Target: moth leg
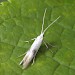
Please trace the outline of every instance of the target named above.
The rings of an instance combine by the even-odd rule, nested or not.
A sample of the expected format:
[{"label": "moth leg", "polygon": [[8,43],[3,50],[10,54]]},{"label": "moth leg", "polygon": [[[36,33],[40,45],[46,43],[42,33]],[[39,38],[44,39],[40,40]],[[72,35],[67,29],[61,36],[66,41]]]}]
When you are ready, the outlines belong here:
[{"label": "moth leg", "polygon": [[[45,41],[43,41],[46,47],[46,48],[49,48],[48,45],[52,46],[51,44],[48,43],[46,44],[46,42]],[[51,53],[53,53],[53,51],[50,49]],[[49,44],[47,45],[47,44]]]},{"label": "moth leg", "polygon": [[50,48],[50,51],[53,55],[53,52]]},{"label": "moth leg", "polygon": [[23,42],[29,43],[31,41],[25,41]]},{"label": "moth leg", "polygon": [[21,55],[17,57],[21,57],[24,56],[27,52],[26,52]]},{"label": "moth leg", "polygon": [[32,62],[32,66],[33,65],[35,61],[35,57],[34,57]]},{"label": "moth leg", "polygon": [[34,38],[28,41],[24,41],[24,42],[28,43],[32,40],[35,40],[37,38]]},{"label": "moth leg", "polygon": [[48,47],[48,45],[44,42],[46,41],[43,41],[46,47],[47,49]]},{"label": "moth leg", "polygon": [[47,42],[48,44],[49,45],[53,47],[57,47],[55,46],[54,46],[51,44]]},{"label": "moth leg", "polygon": [[34,38],[30,40],[35,40],[37,38]]},{"label": "moth leg", "polygon": [[19,64],[20,65],[22,65],[24,63],[23,59]]}]

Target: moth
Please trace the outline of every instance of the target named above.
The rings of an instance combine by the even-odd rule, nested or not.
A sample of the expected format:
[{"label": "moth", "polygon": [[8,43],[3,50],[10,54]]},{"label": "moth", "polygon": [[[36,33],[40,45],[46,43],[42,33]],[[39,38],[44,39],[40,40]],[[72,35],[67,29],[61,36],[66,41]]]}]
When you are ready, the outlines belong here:
[{"label": "moth", "polygon": [[47,31],[49,27],[57,21],[60,17],[60,16],[57,18],[50,24],[44,29],[46,30],[43,30],[44,22],[45,16],[47,9],[47,7],[44,12],[43,19],[42,27],[40,35],[36,37],[30,48],[26,53],[24,57],[20,63],[21,66],[22,64],[23,68],[23,69],[27,68],[31,61],[32,61],[32,59],[34,64],[34,60],[37,53],[43,41],[45,32]]}]

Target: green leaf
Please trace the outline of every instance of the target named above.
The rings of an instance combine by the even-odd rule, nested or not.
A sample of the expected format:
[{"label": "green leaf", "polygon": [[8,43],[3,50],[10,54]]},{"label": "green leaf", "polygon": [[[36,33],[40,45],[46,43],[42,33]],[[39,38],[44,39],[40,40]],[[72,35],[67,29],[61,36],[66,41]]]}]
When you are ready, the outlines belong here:
[{"label": "green leaf", "polygon": [[0,2],[6,1],[8,0],[0,0]]},{"label": "green leaf", "polygon": [[[0,75],[42,75],[75,75],[75,0],[38,0],[8,0],[8,1],[0,3]],[[25,56],[23,56],[19,58],[18,56],[19,56],[26,52],[30,47],[33,42],[32,40],[30,43],[25,43],[25,41],[29,40],[35,37],[40,34],[41,31],[42,19],[45,8],[47,8],[47,11],[45,21],[44,29],[53,21],[59,16],[61,16],[61,18],[54,24],[49,28],[45,34],[44,39],[47,42],[53,46],[47,45],[49,46],[48,50],[43,43],[39,50],[36,56],[35,62],[34,65],[32,65],[30,64],[28,68],[23,70],[22,68],[23,67],[19,65],[19,63],[23,58]]]}]

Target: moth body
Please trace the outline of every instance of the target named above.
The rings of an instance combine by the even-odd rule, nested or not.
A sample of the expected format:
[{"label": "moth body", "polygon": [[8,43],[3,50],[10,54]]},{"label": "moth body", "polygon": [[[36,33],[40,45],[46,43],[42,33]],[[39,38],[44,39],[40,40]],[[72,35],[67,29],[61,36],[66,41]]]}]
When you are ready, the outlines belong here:
[{"label": "moth body", "polygon": [[40,34],[35,40],[28,51],[27,52],[25,56],[21,62],[19,63],[23,65],[23,69],[26,68],[27,68],[27,67],[32,60],[36,55],[42,43],[43,39],[43,34]]},{"label": "moth body", "polygon": [[40,34],[35,40],[31,46],[30,49],[32,51],[36,50],[37,52],[40,47],[42,43],[43,39],[43,34]]},{"label": "moth body", "polygon": [[35,40],[28,51],[27,52],[25,56],[21,62],[19,63],[23,65],[23,69],[26,68],[27,68],[27,67],[32,60],[36,55],[42,43],[43,39],[43,34],[40,34]]}]

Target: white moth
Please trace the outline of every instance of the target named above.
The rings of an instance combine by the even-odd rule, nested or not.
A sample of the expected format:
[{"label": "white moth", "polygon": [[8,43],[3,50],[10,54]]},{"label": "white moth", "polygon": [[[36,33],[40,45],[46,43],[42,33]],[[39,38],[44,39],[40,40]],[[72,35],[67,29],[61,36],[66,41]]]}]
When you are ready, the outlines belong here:
[{"label": "white moth", "polygon": [[43,41],[44,35],[44,34],[51,25],[57,21],[60,17],[60,16],[50,24],[48,26],[45,30],[43,30],[44,22],[46,12],[47,8],[46,8],[44,13],[42,27],[41,33],[38,37],[37,35],[37,39],[36,37],[35,39],[29,50],[26,52],[26,54],[23,59],[20,63],[20,65],[23,65],[23,69],[27,68],[29,64],[32,60],[34,60],[35,57]]}]

